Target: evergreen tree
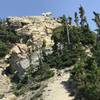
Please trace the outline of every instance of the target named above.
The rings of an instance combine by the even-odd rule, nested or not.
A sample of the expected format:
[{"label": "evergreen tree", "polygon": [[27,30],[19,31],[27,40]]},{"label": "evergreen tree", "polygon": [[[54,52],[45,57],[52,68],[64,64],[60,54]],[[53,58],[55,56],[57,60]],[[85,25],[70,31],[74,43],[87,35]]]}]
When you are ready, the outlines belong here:
[{"label": "evergreen tree", "polygon": [[80,100],[82,100],[83,97],[83,100],[99,100],[100,98],[100,94],[99,96],[100,90],[100,80],[99,82],[100,78],[100,68],[98,68],[94,58],[92,57],[87,57],[83,60],[80,60],[79,63],[78,62],[72,71],[72,76],[71,76],[73,80],[78,91],[77,94],[77,98],[75,99]]},{"label": "evergreen tree", "polygon": [[72,25],[72,17],[69,16],[68,19],[68,24],[71,25]]},{"label": "evergreen tree", "polygon": [[95,16],[96,17],[92,20],[94,20],[96,24],[98,29],[97,30],[97,37],[96,44],[94,52],[94,54],[96,58],[97,65],[100,66],[100,14],[95,12],[93,12]]},{"label": "evergreen tree", "polygon": [[97,42],[99,42],[100,40],[100,14],[95,12],[92,13],[95,15],[95,18],[93,19],[97,26],[98,27],[97,32]]},{"label": "evergreen tree", "polygon": [[84,16],[85,12],[83,7],[81,6],[80,5],[79,12],[81,20],[80,24],[83,29],[84,26]]},{"label": "evergreen tree", "polygon": [[69,45],[70,45],[70,41],[69,32],[68,21],[65,15],[63,15],[62,18],[62,22],[64,29],[64,39],[65,43],[64,46]]},{"label": "evergreen tree", "polygon": [[62,26],[59,27],[53,30],[53,34],[51,38],[54,42],[54,44],[52,48],[53,48],[53,53],[56,53],[58,56],[60,51],[61,52],[65,45],[65,41],[64,32],[64,27]]},{"label": "evergreen tree", "polygon": [[85,15],[85,11],[83,7],[81,6],[80,5],[79,12],[81,21],[80,22],[81,27],[84,31],[88,31],[89,29],[89,25],[87,21],[87,19]]},{"label": "evergreen tree", "polygon": [[79,21],[77,12],[76,11],[74,15],[75,19],[74,21],[76,25],[77,27],[78,25],[78,23]]}]

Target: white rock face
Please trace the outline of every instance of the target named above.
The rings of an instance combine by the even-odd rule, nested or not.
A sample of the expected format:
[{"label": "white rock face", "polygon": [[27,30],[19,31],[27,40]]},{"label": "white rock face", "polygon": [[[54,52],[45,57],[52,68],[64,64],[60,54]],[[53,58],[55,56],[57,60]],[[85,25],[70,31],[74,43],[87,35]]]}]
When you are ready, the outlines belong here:
[{"label": "white rock face", "polygon": [[17,28],[15,27],[15,29],[17,33],[18,34],[22,36],[22,38],[25,36],[31,36],[31,39],[27,41],[32,43],[31,44],[29,47],[27,44],[21,44],[23,43],[17,44],[13,47],[11,51],[12,59],[12,66],[15,66],[20,75],[22,74],[24,70],[22,69],[25,69],[29,67],[30,63],[28,56],[29,50],[28,52],[29,48],[32,52],[32,46],[33,48],[34,46],[35,50],[31,55],[32,64],[35,66],[39,64],[38,59],[39,61],[39,56],[40,50],[38,49],[40,49],[42,45],[44,40],[46,41],[46,49],[50,49],[50,51],[53,44],[53,40],[52,42],[51,38],[53,30],[54,29],[62,25],[54,19],[53,18],[51,13],[49,12],[47,13],[45,13],[41,16],[33,16],[17,17],[9,17],[9,20],[12,26],[18,26],[17,27]]},{"label": "white rock face", "polygon": [[16,69],[20,78],[21,75],[23,75],[25,69],[29,67],[29,63],[28,52],[28,48],[26,44],[22,44],[18,43],[11,49],[10,53],[11,55],[11,66],[16,68]]},{"label": "white rock face", "polygon": [[[43,40],[47,41],[46,42],[46,49],[51,48],[52,44],[53,46],[53,41],[51,39],[52,33],[54,28],[58,27],[62,25],[59,23],[50,16],[50,17],[46,15],[47,16],[41,15],[43,16],[33,16],[17,17],[9,17],[9,21],[11,22],[11,26],[16,29],[17,34],[22,35],[32,36],[32,41],[35,47],[39,48],[37,49],[41,48]],[[30,48],[27,44],[19,43],[17,43],[11,50],[10,54],[11,56],[12,62],[12,66],[15,66],[17,70],[19,73],[19,75],[23,74],[23,69],[25,69],[29,66],[28,49],[31,49],[32,47],[31,45]],[[0,95],[4,94],[4,98],[0,99],[1,100],[16,100],[16,99],[15,95],[11,94],[9,94],[9,93],[11,86],[10,79],[4,74],[3,76],[2,73],[5,68],[5,66],[9,66],[4,64],[6,63],[1,63],[3,61],[0,61],[0,91]],[[38,55],[39,51],[35,51],[32,55],[32,58],[33,64],[38,64],[37,59],[38,61]],[[10,58],[9,57],[9,55],[4,58],[6,59]],[[52,15],[49,13],[48,13],[48,14]]]},{"label": "white rock face", "polygon": [[[52,44],[51,37],[53,29],[55,29],[57,27],[61,26],[61,23],[59,23],[54,19],[52,17],[44,16],[27,16],[23,17],[9,17],[9,21],[14,25],[17,26],[15,25],[19,25],[19,28],[16,29],[17,33],[21,35],[32,35],[33,37],[33,39],[37,46],[40,42],[40,46],[41,44],[41,43],[43,40],[44,39],[46,40],[47,46],[53,45]],[[20,26],[23,22],[24,24],[25,25]]]}]

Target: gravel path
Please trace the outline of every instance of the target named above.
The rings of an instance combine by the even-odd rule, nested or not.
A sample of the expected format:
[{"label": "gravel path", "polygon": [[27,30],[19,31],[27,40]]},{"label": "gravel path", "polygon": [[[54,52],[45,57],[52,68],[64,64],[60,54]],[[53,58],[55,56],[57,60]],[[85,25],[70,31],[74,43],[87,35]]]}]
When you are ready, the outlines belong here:
[{"label": "gravel path", "polygon": [[42,97],[43,100],[73,100],[74,98],[74,96],[70,96],[69,88],[67,87],[69,87],[68,84],[69,86],[68,81],[70,77],[70,73],[69,70],[66,74],[63,69],[61,72],[62,73],[61,76],[57,76],[57,74],[51,79],[49,80],[47,86],[44,90]]}]

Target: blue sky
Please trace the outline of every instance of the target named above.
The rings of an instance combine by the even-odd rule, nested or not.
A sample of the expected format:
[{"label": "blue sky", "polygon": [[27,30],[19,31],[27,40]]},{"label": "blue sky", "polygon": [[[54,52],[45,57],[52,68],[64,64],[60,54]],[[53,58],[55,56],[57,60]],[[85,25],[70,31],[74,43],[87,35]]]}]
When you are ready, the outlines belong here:
[{"label": "blue sky", "polygon": [[86,10],[86,14],[90,23],[91,28],[95,29],[95,24],[91,20],[93,17],[93,13],[92,13],[93,11],[100,12],[100,1],[98,0],[0,0],[0,17],[15,16],[24,16],[35,15],[39,15],[43,12],[51,11],[52,12],[54,16],[60,16],[64,14],[66,14],[66,16],[74,16],[74,12],[77,11],[78,11],[78,9],[81,3],[85,9]]}]

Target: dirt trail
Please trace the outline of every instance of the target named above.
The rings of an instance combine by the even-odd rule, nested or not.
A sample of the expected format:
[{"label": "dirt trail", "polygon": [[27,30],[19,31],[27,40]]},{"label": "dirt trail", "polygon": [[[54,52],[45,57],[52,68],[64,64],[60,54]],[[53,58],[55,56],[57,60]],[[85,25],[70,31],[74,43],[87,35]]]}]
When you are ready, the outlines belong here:
[{"label": "dirt trail", "polygon": [[68,81],[70,77],[70,73],[69,70],[66,74],[63,69],[62,71],[61,69],[61,74],[62,72],[61,76],[57,76],[57,73],[52,79],[48,80],[48,82],[47,86],[44,90],[42,97],[43,100],[73,100],[74,98],[74,96],[70,96],[69,88],[67,87],[69,87],[68,84],[69,86]]}]

